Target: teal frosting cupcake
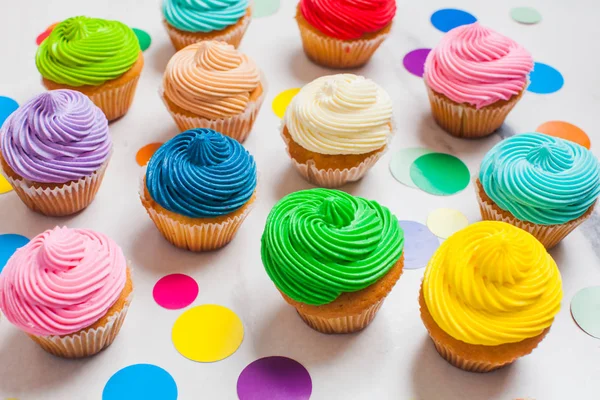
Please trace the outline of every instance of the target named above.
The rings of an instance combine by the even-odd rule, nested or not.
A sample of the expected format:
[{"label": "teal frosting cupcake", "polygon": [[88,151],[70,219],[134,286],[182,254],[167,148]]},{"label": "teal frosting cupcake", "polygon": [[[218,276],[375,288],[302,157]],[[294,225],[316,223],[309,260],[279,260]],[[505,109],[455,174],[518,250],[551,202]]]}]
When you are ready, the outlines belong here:
[{"label": "teal frosting cupcake", "polygon": [[166,21],[172,26],[180,30],[188,32],[201,32],[205,33],[223,30],[229,26],[233,25],[245,15],[249,5],[247,0],[164,0],[163,5],[163,14]]}]

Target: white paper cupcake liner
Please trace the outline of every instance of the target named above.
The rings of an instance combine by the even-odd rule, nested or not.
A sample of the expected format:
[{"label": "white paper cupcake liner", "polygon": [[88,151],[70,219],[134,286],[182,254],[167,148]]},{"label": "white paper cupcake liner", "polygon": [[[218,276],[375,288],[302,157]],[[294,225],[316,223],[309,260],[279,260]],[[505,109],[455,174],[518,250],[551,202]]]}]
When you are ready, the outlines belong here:
[{"label": "white paper cupcake liner", "polygon": [[298,310],[297,311],[299,315],[306,324],[318,332],[329,334],[340,334],[356,332],[365,329],[372,321],[383,304],[385,297],[369,307],[360,314],[334,318],[329,318],[311,315],[303,313]]}]

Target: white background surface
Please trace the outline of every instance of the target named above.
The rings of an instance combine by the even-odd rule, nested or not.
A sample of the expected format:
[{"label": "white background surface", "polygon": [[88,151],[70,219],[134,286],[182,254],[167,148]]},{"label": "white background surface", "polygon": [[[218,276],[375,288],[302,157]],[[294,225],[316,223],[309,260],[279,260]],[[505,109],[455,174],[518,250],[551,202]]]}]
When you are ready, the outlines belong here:
[{"label": "white background surface", "polygon": [[[22,103],[43,90],[34,62],[36,36],[50,24],[78,14],[116,19],[149,32],[154,42],[144,54],[146,63],[134,103],[127,116],[110,126],[116,149],[95,202],[78,216],[60,219],[48,218],[29,211],[14,193],[0,195],[0,233],[18,233],[31,237],[58,224],[100,230],[115,239],[135,267],[136,295],[120,336],[110,348],[93,358],[79,361],[62,360],[47,354],[4,319],[0,323],[0,399],[13,396],[22,400],[75,400],[100,399],[105,382],[120,368],[137,363],[155,363],[170,372],[178,384],[180,399],[235,399],[237,376],[246,365],[262,356],[283,355],[297,359],[309,369],[313,382],[313,399],[513,399],[527,396],[538,400],[599,398],[600,388],[600,342],[581,332],[569,316],[569,301],[579,288],[600,283],[600,266],[593,247],[600,245],[595,227],[587,222],[552,252],[563,274],[565,301],[549,335],[533,353],[505,369],[486,375],[468,374],[449,365],[436,353],[420,320],[417,297],[423,270],[406,270],[372,325],[359,335],[325,336],[308,328],[280,296],[265,273],[260,260],[260,238],[268,210],[285,194],[310,187],[291,167],[278,132],[279,120],[270,109],[272,98],[283,89],[300,86],[331,71],[314,66],[304,56],[294,18],[295,0],[285,0],[276,15],[253,20],[240,48],[254,58],[269,79],[269,93],[246,147],[255,155],[261,174],[259,200],[234,241],[222,251],[206,254],[194,254],[174,248],[162,238],[146,214],[137,196],[140,169],[135,162],[136,151],[147,143],[168,140],[178,131],[157,95],[161,74],[174,50],[162,26],[158,0],[57,1],[23,0],[15,2],[2,1],[0,95],[10,96]],[[344,187],[347,192],[379,200],[400,218],[425,222],[428,213],[437,207],[454,207],[464,212],[472,222],[480,219],[472,186],[454,197],[436,197],[398,184],[387,170],[392,152],[403,147],[425,146],[459,155],[475,175],[483,154],[501,138],[497,134],[480,141],[463,141],[446,136],[432,121],[422,80],[409,74],[402,66],[402,57],[412,49],[434,46],[443,35],[430,24],[429,16],[439,8],[454,7],[470,11],[483,23],[523,43],[536,59],[559,69],[567,80],[563,89],[551,95],[526,94],[509,118],[504,132],[533,130],[544,121],[559,119],[575,123],[591,135],[593,145],[600,145],[598,114],[600,107],[600,61],[597,49],[599,8],[594,0],[505,0],[492,2],[472,0],[400,1],[393,32],[366,68],[357,71],[383,85],[391,93],[398,130],[390,150],[362,182]],[[194,363],[180,356],[170,342],[171,326],[182,311],[168,311],[157,306],[151,297],[152,286],[162,275],[177,272],[187,273],[199,281],[200,293],[195,304],[217,303],[235,310],[245,325],[245,339],[239,350],[227,360],[211,364]],[[544,15],[541,25],[521,26],[508,17],[511,6],[533,5]]]}]

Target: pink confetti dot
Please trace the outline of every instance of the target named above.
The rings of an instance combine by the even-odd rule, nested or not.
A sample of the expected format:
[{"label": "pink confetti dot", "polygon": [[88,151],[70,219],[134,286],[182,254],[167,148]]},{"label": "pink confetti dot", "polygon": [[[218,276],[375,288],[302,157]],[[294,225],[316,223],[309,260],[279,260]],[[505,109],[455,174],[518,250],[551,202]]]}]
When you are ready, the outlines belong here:
[{"label": "pink confetti dot", "polygon": [[181,309],[186,307],[194,302],[197,297],[199,290],[197,282],[190,276],[183,274],[172,274],[162,277],[155,285],[153,291],[153,297],[157,304],[164,308],[172,310]]}]

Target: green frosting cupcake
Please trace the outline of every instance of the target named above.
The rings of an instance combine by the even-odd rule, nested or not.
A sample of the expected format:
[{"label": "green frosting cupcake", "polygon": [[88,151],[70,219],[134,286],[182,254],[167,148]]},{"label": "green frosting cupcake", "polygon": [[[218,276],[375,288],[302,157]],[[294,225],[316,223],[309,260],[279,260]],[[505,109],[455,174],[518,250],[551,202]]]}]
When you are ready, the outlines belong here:
[{"label": "green frosting cupcake", "polygon": [[325,189],[312,189],[292,193],[278,202],[269,214],[262,238],[261,253],[263,263],[269,276],[279,290],[294,300],[311,305],[331,304],[341,293],[358,291],[371,285],[386,275],[399,259],[403,252],[404,234],[395,216],[387,209],[376,202],[353,196],[341,191]]},{"label": "green frosting cupcake", "polygon": [[57,83],[76,87],[86,85],[98,86],[110,80],[118,78],[130,69],[138,59],[141,50],[136,36],[132,29],[120,22],[81,16],[67,19],[57,25],[47,39],[42,42],[38,49],[36,56],[36,66],[43,77]]}]

